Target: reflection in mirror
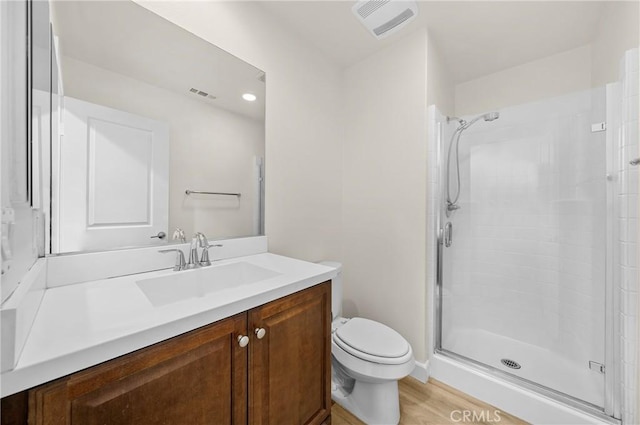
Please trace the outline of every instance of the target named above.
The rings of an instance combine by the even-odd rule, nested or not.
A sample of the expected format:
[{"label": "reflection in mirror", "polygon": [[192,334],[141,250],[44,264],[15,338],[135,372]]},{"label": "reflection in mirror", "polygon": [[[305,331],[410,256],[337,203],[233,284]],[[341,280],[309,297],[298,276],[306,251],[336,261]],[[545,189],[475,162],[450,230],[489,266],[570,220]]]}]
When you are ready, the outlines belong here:
[{"label": "reflection in mirror", "polygon": [[31,70],[30,111],[31,124],[29,140],[30,159],[29,186],[31,204],[34,216],[39,220],[44,220],[43,226],[36,226],[37,231],[35,240],[38,255],[43,256],[45,252],[45,245],[48,241],[46,236],[40,232],[41,228],[48,225],[48,217],[46,213],[50,207],[50,184],[45,184],[46,176],[50,176],[50,151],[52,130],[56,131],[54,117],[57,111],[54,101],[54,94],[57,89],[57,77],[53,66],[55,58],[52,34],[50,22],[50,11],[48,2],[36,1],[30,3],[31,15],[31,45],[30,66]]},{"label": "reflection in mirror", "polygon": [[30,56],[31,47],[27,36],[28,32],[29,12],[26,2],[13,1],[9,2],[0,2],[0,75],[0,141],[1,221],[0,233],[1,253],[0,301],[4,302],[16,288],[26,272],[34,262],[36,256],[28,242],[33,240],[32,211],[29,200],[28,181],[28,117],[30,81],[28,81],[28,62],[22,58]]},{"label": "reflection in mirror", "polygon": [[[263,234],[265,76],[263,72],[130,1],[66,1],[52,3],[53,30],[58,43],[62,91],[61,137],[52,142],[51,253],[61,253],[170,243],[175,228],[183,228],[188,238],[195,232],[202,232],[212,239],[248,236]],[[186,194],[186,190],[230,194]],[[254,102],[243,99],[246,93],[256,96]]]}]

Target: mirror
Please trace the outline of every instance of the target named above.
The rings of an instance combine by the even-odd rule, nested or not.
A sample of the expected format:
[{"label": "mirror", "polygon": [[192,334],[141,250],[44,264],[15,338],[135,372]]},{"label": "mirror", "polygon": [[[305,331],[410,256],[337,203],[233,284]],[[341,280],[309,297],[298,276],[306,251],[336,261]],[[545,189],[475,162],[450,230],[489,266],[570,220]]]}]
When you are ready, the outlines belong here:
[{"label": "mirror", "polygon": [[101,250],[171,243],[175,228],[183,229],[188,239],[196,232],[202,232],[211,240],[264,234],[264,158],[265,76],[263,72],[131,1],[66,1],[50,3],[60,84],[51,104],[59,103],[60,138],[53,135],[50,155],[51,173],[51,214],[48,253],[59,253]]}]

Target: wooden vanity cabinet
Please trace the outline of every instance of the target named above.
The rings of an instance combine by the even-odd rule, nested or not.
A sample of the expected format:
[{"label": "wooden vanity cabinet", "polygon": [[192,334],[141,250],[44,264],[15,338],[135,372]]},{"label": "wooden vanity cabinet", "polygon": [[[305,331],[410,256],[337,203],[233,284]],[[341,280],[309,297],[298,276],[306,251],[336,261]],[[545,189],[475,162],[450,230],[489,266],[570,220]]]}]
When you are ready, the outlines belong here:
[{"label": "wooden vanity cabinet", "polygon": [[[249,312],[249,325],[254,338],[249,346],[249,424],[321,424],[329,417],[331,408],[330,380],[331,370],[331,300],[330,283],[327,282],[254,309]],[[261,328],[265,331],[263,338],[259,339]]]},{"label": "wooden vanity cabinet", "polygon": [[[2,424],[55,425],[112,425],[287,424],[330,424],[330,339],[331,305],[330,282],[326,282],[240,314],[12,396],[2,399]],[[245,346],[238,340],[247,335],[249,343]]]},{"label": "wooden vanity cabinet", "polygon": [[247,350],[238,345],[236,337],[246,331],[246,315],[238,315],[113,360],[30,390],[28,398],[29,425],[60,424],[80,425],[187,424],[199,425],[210,424],[246,424]]}]

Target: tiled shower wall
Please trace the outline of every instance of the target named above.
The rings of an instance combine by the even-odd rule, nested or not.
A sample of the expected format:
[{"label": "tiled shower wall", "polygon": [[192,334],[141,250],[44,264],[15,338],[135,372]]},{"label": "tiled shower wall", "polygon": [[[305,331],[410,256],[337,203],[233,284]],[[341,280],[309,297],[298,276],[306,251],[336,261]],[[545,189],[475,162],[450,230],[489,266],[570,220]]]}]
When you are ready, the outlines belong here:
[{"label": "tiled shower wall", "polygon": [[638,142],[639,88],[638,49],[627,51],[621,62],[620,82],[611,87],[619,104],[612,106],[619,108],[619,114],[614,114],[612,125],[608,132],[611,140],[617,148],[619,166],[615,178],[619,183],[616,203],[619,243],[615,254],[618,265],[614,278],[620,289],[619,318],[619,329],[621,340],[622,361],[620,365],[622,393],[622,418],[624,424],[635,424],[639,422],[638,411],[637,365],[638,359],[638,259],[637,245],[638,225],[638,166],[631,166],[630,161],[639,157]]}]

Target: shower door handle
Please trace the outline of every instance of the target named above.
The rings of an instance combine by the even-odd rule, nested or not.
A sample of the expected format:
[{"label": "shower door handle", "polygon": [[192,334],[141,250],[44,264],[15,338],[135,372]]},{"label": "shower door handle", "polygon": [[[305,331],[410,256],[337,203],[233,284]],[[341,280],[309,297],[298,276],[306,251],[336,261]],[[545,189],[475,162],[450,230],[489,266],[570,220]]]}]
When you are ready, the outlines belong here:
[{"label": "shower door handle", "polygon": [[452,227],[453,227],[451,222],[447,222],[445,225],[444,230],[444,243],[445,247],[450,247],[452,243],[452,235],[453,235],[452,231]]}]

